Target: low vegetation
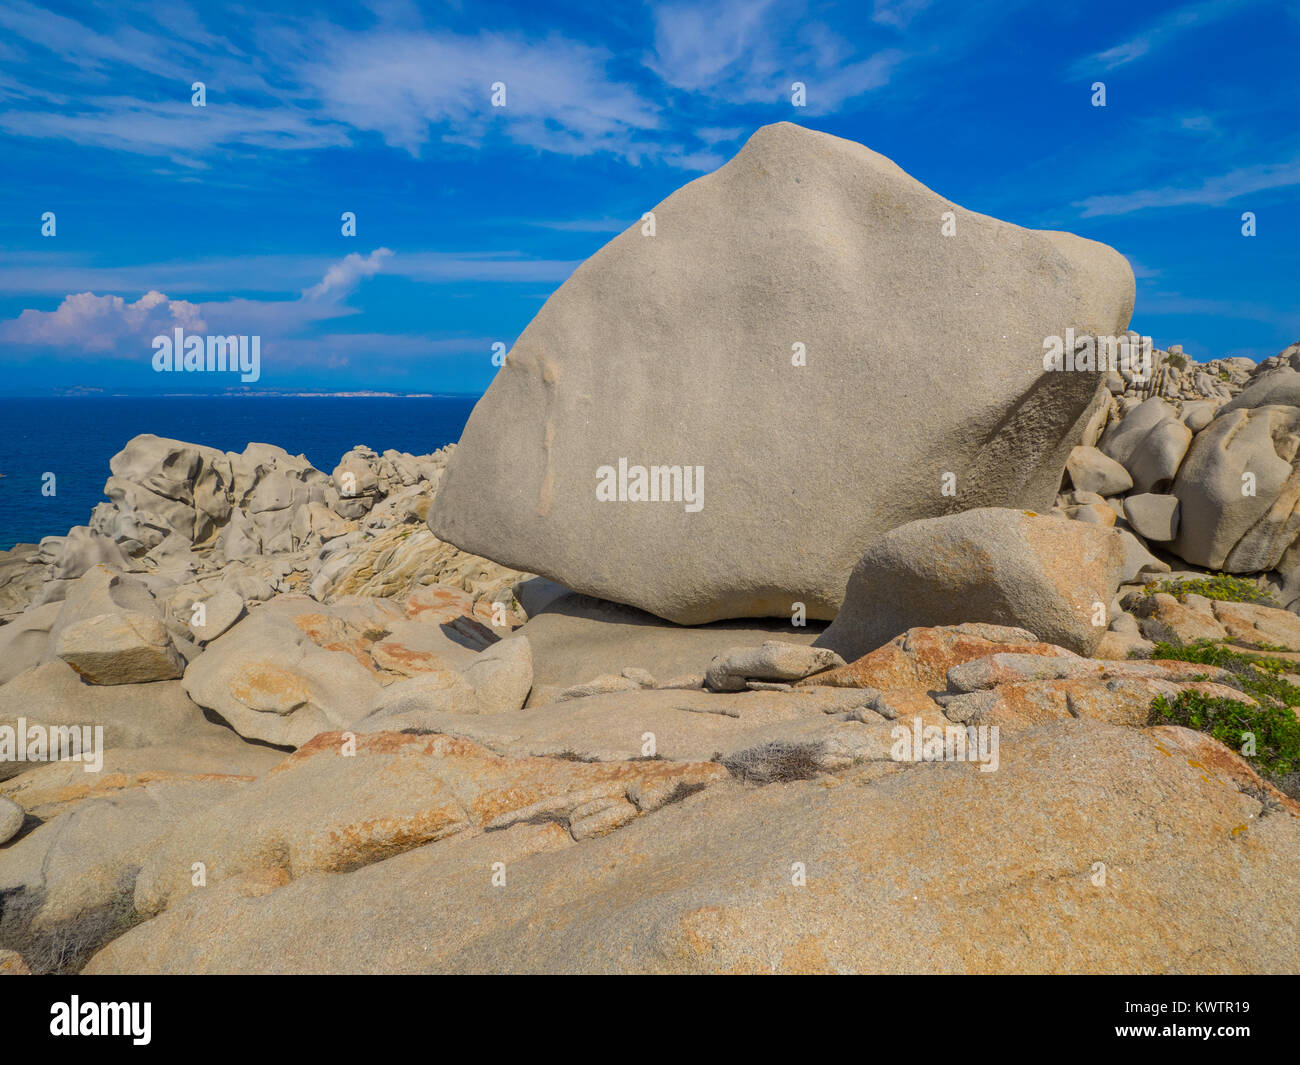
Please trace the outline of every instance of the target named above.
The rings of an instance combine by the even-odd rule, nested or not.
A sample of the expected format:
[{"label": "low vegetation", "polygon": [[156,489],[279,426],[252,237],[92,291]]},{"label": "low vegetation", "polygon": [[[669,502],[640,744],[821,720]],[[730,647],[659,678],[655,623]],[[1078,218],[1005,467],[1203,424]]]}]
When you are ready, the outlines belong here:
[{"label": "low vegetation", "polygon": [[1248,749],[1248,740],[1253,738],[1254,754],[1242,754],[1262,776],[1273,781],[1300,771],[1300,721],[1290,709],[1271,706],[1257,706],[1193,691],[1182,691],[1173,700],[1163,696],[1156,697],[1151,708],[1150,723],[1156,725],[1179,725],[1207,733],[1238,753]]},{"label": "low vegetation", "polygon": [[1266,591],[1253,581],[1223,573],[1215,573],[1203,577],[1153,582],[1145,586],[1149,594],[1159,592],[1170,594],[1183,602],[1189,594],[1196,594],[1212,600],[1251,603],[1274,607],[1281,606]]},{"label": "low vegetation", "polygon": [[[1300,689],[1287,678],[1299,666],[1287,661],[1244,654],[1220,643],[1204,642],[1184,646],[1158,642],[1151,656],[1155,658],[1200,663],[1225,669],[1232,675],[1221,682],[1237,688],[1257,701],[1257,706],[1223,697],[1215,697],[1185,690],[1172,699],[1161,695],[1153,701],[1148,722],[1153,725],[1175,724],[1205,732],[1244,756],[1258,772],[1288,794],[1295,794],[1300,777],[1300,721],[1295,712],[1300,703]],[[1253,754],[1247,743],[1253,737]]]},{"label": "low vegetation", "polygon": [[821,743],[770,742],[716,759],[735,777],[752,783],[765,784],[811,779],[821,774],[824,748]]}]

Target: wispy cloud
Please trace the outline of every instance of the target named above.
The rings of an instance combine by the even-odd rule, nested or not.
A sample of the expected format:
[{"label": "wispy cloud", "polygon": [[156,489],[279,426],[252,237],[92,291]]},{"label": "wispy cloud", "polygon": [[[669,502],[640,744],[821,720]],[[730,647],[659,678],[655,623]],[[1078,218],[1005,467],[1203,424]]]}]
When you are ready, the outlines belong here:
[{"label": "wispy cloud", "polygon": [[[532,41],[504,34],[411,33],[379,28],[362,34],[319,26],[319,46],[295,70],[296,77],[311,93],[324,116],[358,130],[377,133],[386,143],[416,155],[434,139],[476,146],[493,132],[535,149],[581,156],[603,150],[634,158],[639,134],[660,128],[659,110],[632,87],[611,78],[606,71],[612,53],[556,34]],[[493,85],[504,85],[505,105],[493,106]]]},{"label": "wispy cloud", "polygon": [[[45,252],[6,254],[0,261],[0,290],[11,295],[61,295],[79,286],[117,293],[140,292],[155,288],[174,293],[196,294],[235,290],[249,292],[294,294],[318,288],[322,278],[334,268],[334,261],[325,256],[280,254],[223,257],[119,266],[99,266],[76,257]],[[535,258],[518,251],[417,251],[382,257],[384,274],[427,283],[478,281],[501,283],[562,282],[579,264],[579,260]],[[596,221],[586,225],[578,222],[549,224],[546,228],[599,232]],[[611,220],[614,233],[632,223]]]},{"label": "wispy cloud", "polygon": [[[803,5],[793,12],[789,5],[767,0],[716,0],[705,3],[674,1],[654,8],[654,49],[643,62],[673,88],[731,103],[788,102],[794,80],[807,85],[807,113],[823,114],[852,99],[886,84],[907,53],[896,47],[883,47],[859,56],[859,50],[824,24],[803,18]],[[904,3],[878,7],[879,21],[899,24],[905,8],[909,20],[926,5]]]},{"label": "wispy cloud", "polygon": [[1225,174],[1209,178],[1197,185],[1188,187],[1168,186],[1115,195],[1089,197],[1075,203],[1084,218],[1126,214],[1145,209],[1198,205],[1219,206],[1245,195],[1300,184],[1300,158],[1286,163],[1262,165],[1237,169]]},{"label": "wispy cloud", "polygon": [[[52,37],[61,43],[51,69],[80,83],[73,97],[0,78],[0,96],[12,105],[0,119],[0,130],[10,134],[163,156],[194,167],[203,153],[222,148],[307,150],[355,145],[368,135],[417,157],[438,143],[478,146],[494,135],[534,150],[580,156],[607,151],[635,163],[648,157],[689,168],[695,164],[690,145],[663,135],[659,104],[607,72],[614,53],[557,33],[531,38],[509,33],[429,31],[382,20],[367,28],[344,28],[319,17],[263,25],[260,31],[278,56],[273,80],[254,59],[209,38],[192,19],[186,28],[192,39],[122,24],[98,31],[72,18],[46,15],[22,1],[0,10],[0,24],[24,47],[27,70],[43,70]],[[189,86],[198,79],[207,85],[207,107],[191,106]],[[148,94],[129,94],[143,71],[153,75]],[[505,107],[493,106],[493,84],[505,85]],[[172,99],[158,99],[159,78]]]},{"label": "wispy cloud", "polygon": [[392,257],[393,253],[390,249],[382,247],[371,252],[367,257],[354,252],[330,268],[320,282],[304,291],[303,300],[337,302],[353,291],[362,279],[374,276],[382,267],[385,259]]},{"label": "wispy cloud", "polygon": [[1078,60],[1072,67],[1073,76],[1078,76],[1112,70],[1137,60],[1170,43],[1189,31],[1208,26],[1219,20],[1258,5],[1240,0],[1204,0],[1174,11],[1154,22],[1135,35],[1111,47]]},{"label": "wispy cloud", "polygon": [[903,29],[919,14],[931,6],[931,0],[874,0],[872,17],[875,22]]}]

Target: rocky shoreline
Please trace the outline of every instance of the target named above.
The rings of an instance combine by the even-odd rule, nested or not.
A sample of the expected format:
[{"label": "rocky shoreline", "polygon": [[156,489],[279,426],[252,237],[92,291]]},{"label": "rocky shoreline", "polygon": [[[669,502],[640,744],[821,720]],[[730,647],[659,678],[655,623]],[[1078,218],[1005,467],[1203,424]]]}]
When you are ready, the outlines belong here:
[{"label": "rocky shoreline", "polygon": [[[1259,365],[1232,358],[1194,365],[1177,349],[1156,352],[1150,372],[1044,373],[1026,340],[1053,323],[1126,336],[1133,276],[1115,252],[1064,234],[1039,234],[958,210],[973,247],[948,255],[896,228],[889,212],[930,217],[951,206],[867,149],[784,124],[761,131],[736,160],[656,207],[661,244],[648,253],[633,229],[582,267],[523,334],[457,445],[419,456],[354,446],[330,473],[267,443],[233,453],[145,434],[113,457],[102,503],[83,526],[0,554],[0,972],[1287,972],[1300,965],[1300,932],[1291,914],[1300,868],[1300,344]],[[918,324],[908,351],[1029,350],[1034,359],[970,363],[857,413],[876,348],[822,380],[754,370],[752,338],[781,336],[790,307],[733,307],[713,288],[701,231],[778,292],[773,255],[826,280],[826,259],[862,292],[911,277],[962,293],[955,309]],[[703,353],[664,373],[683,410],[610,411],[593,398],[602,363],[652,329],[623,291],[654,311],[680,304],[684,325],[658,326],[660,350]],[[709,475],[702,508],[599,499],[590,477],[635,450],[650,462],[699,462]],[[915,297],[902,285],[868,308],[801,322],[811,357],[893,331]],[[872,247],[767,247],[778,220],[792,232],[883,233]],[[751,409],[700,428],[691,408],[727,410],[729,389]],[[991,262],[1017,300],[974,291]],[[732,320],[743,335],[726,351],[700,346]]]},{"label": "rocky shoreline", "polygon": [[[1178,579],[1200,575],[1184,560],[1177,575],[1137,537],[1116,494],[1089,504],[1071,487],[1053,515],[987,508],[902,526],[856,570],[836,624],[753,618],[686,628],[469,555],[433,537],[425,522],[451,449],[419,458],[354,448],[329,475],[263,444],[231,456],[175,441],[139,436],[121,453],[91,526],[6,553],[0,726],[101,725],[99,772],[73,761],[0,763],[6,842],[0,849],[0,944],[37,971],[322,971],[603,970],[850,969],[1265,970],[1290,966],[1290,921],[1271,905],[1300,839],[1295,775],[1271,781],[1222,743],[1184,726],[1152,724],[1152,702],[1186,693],[1254,704],[1231,667],[1146,657],[1160,641],[1300,659],[1300,616],[1276,606],[1179,594]],[[908,564],[943,543],[1004,554],[993,576],[949,573],[950,618],[919,619],[932,575]],[[987,924],[988,942],[962,957],[918,953],[909,936],[935,921],[970,922]],[[352,896],[395,909],[360,939],[325,934],[328,913]],[[1202,902],[1207,868],[1234,878],[1239,906],[1230,928]],[[1008,906],[1052,933],[1034,946],[992,948]],[[1053,622],[1103,586],[1116,612],[1108,627]],[[1076,909],[1134,945],[1120,960],[1102,961],[1097,931],[1069,931]],[[991,727],[1001,749],[948,761],[954,731]],[[1138,900],[1152,892],[1187,904],[1156,937]],[[1017,619],[1000,616],[993,589],[1039,581]],[[609,902],[568,928],[572,877]],[[619,869],[630,862],[652,881],[675,869],[672,889],[653,896]],[[819,886],[797,890],[776,858],[782,846]],[[993,864],[975,883],[968,858],[942,857],[972,846]],[[491,868],[501,862],[509,913],[492,901]],[[402,900],[418,881],[421,915],[408,927]],[[917,735],[916,755],[899,758],[899,723]],[[901,884],[923,885],[926,908],[907,907]],[[595,931],[628,921],[612,948]],[[1286,583],[1257,575],[1260,598]],[[362,490],[352,498],[337,491],[347,474]],[[1093,887],[1098,862],[1110,887]]]}]

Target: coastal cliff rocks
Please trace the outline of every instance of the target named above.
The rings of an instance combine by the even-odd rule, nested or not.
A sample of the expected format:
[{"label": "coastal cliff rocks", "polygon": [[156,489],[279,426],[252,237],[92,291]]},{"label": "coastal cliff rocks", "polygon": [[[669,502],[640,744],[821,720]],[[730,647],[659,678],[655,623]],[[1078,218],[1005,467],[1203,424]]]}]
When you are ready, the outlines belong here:
[{"label": "coastal cliff rocks", "polygon": [[[0,555],[0,972],[1278,972],[1300,969],[1293,901],[1300,886],[1300,345],[1258,366],[1233,357],[1195,365],[1177,348],[1154,351],[1147,370],[1045,370],[1043,341],[1070,329],[1118,334],[1127,324],[1133,277],[1116,252],[1067,235],[1030,231],[957,209],[863,147],[786,124],[761,129],[735,160],[657,206],[655,237],[630,229],[577,270],[520,338],[459,444],[423,456],[352,446],[327,472],[271,443],[232,452],[146,434],[125,443],[89,523]],[[655,501],[637,497],[656,466]]]}]

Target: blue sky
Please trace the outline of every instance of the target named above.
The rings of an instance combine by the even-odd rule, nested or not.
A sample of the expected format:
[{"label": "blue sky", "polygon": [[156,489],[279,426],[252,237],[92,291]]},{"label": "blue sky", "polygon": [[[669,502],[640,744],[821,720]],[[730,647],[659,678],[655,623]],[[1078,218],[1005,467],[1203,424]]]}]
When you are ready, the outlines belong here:
[{"label": "blue sky", "polygon": [[[759,125],[787,119],[867,144],[955,203],[1026,226],[1068,230],[1112,244],[1131,259],[1139,282],[1134,327],[1201,359],[1236,354],[1264,359],[1300,336],[1300,0],[1170,3],[853,0],[849,2],[563,3],[280,5],[278,14],[216,3],[2,4],[0,20],[0,390],[201,390],[230,382],[152,372],[150,338],[175,326],[263,337],[261,388],[480,392],[492,379],[491,344],[510,344],[575,266],[676,188],[728,160]],[[807,107],[791,105],[790,82],[807,84]],[[342,212],[356,212],[357,236],[340,234]],[[506,107],[491,107],[491,84],[506,83]],[[1091,106],[1093,82],[1106,83],[1107,107]],[[1242,236],[1242,212],[1256,213],[1257,236]],[[206,108],[191,105],[193,82],[205,82]],[[43,213],[55,212],[56,236],[41,236]]]}]

